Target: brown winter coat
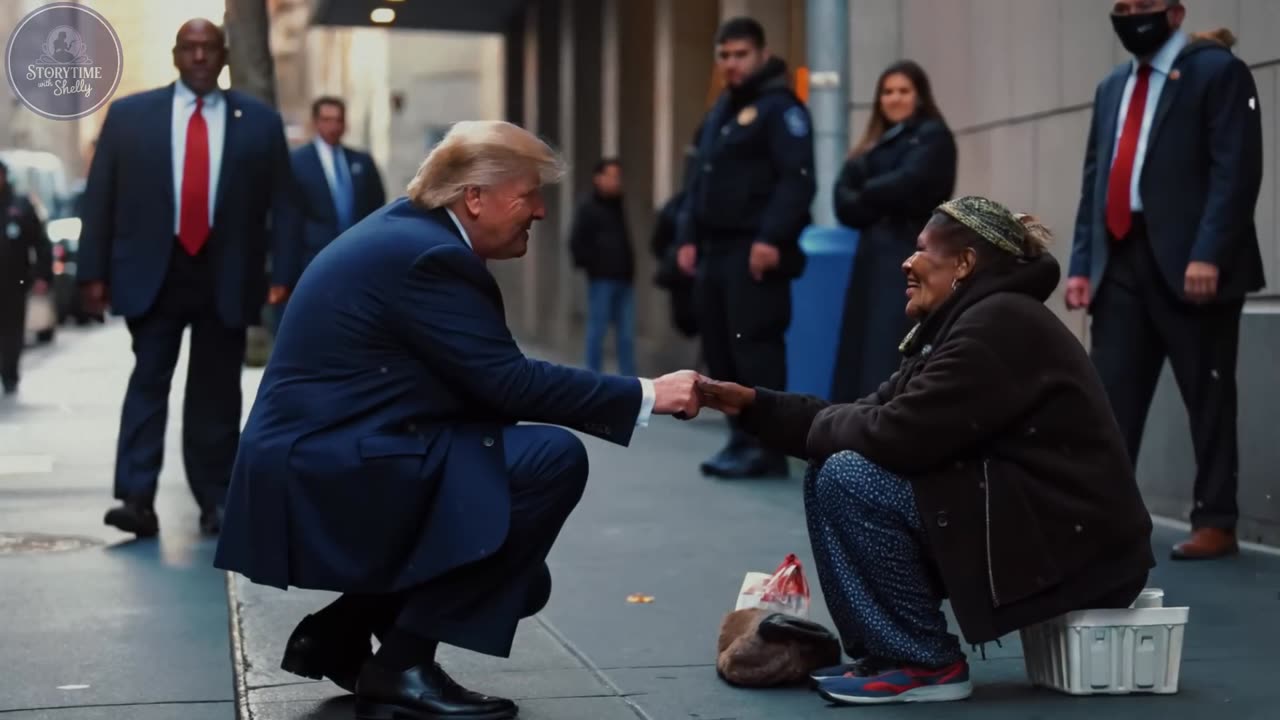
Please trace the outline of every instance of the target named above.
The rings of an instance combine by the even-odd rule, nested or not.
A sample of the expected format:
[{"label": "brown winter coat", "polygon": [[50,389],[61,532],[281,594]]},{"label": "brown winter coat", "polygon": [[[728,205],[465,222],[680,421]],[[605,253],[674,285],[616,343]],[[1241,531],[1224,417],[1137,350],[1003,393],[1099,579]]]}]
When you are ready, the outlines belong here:
[{"label": "brown winter coat", "polygon": [[768,444],[816,463],[847,449],[911,481],[931,552],[966,640],[981,643],[1071,610],[1082,609],[1126,585],[1138,588],[1155,561],[1150,545],[1151,521],[1139,492],[1123,439],[1095,370],[1081,344],[1043,304],[1059,282],[1059,266],[1050,255],[1027,262],[978,272],[926,320],[905,349],[902,367],[871,396],[850,404],[830,405],[821,399],[757,389],[756,403],[743,415],[744,425]]}]

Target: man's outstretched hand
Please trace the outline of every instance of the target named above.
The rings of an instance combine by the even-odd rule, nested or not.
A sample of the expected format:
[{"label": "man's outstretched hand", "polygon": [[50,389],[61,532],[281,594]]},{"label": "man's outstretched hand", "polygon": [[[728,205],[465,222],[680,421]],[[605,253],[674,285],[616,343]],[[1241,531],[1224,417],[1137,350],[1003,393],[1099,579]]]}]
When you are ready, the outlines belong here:
[{"label": "man's outstretched hand", "polygon": [[654,414],[673,415],[680,419],[690,419],[698,414],[700,407],[698,399],[697,385],[700,375],[692,370],[683,370],[661,376],[653,381],[655,395]]},{"label": "man's outstretched hand", "polygon": [[697,384],[700,405],[711,408],[730,416],[736,416],[753,404],[756,398],[756,393],[754,389],[733,383],[713,380],[705,377],[700,377]]}]

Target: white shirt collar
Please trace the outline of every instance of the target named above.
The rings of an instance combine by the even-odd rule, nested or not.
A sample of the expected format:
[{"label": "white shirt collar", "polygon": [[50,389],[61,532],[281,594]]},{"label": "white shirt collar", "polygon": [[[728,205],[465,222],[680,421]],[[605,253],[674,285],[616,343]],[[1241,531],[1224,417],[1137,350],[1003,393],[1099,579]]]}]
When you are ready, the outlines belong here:
[{"label": "white shirt collar", "polygon": [[449,208],[445,208],[448,214],[461,234],[464,241],[468,246],[470,248],[474,249],[466,231],[456,214]]},{"label": "white shirt collar", "polygon": [[[185,105],[194,105],[197,97],[194,91],[184,84],[180,79],[175,82],[175,89],[174,93],[175,99]],[[223,97],[220,89],[216,89],[203,96],[205,104],[205,106],[211,108],[216,107]]]},{"label": "white shirt collar", "polygon": [[[1180,31],[1175,31],[1165,43],[1150,60],[1150,64],[1153,69],[1164,75],[1168,75],[1180,52],[1185,48],[1189,41],[1188,35]],[[1132,62],[1132,68],[1135,73],[1139,62],[1135,58]]]}]

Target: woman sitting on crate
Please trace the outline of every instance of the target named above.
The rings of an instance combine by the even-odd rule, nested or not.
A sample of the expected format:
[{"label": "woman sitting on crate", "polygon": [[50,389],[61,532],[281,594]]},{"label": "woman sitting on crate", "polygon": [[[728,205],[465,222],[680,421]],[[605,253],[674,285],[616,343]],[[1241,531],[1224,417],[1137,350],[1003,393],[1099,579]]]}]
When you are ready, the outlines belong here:
[{"label": "woman sitting on crate", "polygon": [[939,206],[919,236],[916,253],[905,261],[907,314],[918,322],[901,343],[901,368],[872,395],[850,404],[830,404],[818,398],[706,380],[700,384],[704,405],[740,418],[763,442],[811,462],[804,489],[807,523],[822,590],[846,652],[856,662],[813,674],[820,693],[833,702],[864,703],[958,700],[970,695],[969,669],[957,637],[949,633],[940,602],[948,596],[964,637],[976,645],[1079,608],[1127,608],[1143,588],[1154,559],[1149,542],[1152,525],[1109,402],[1082,344],[1044,304],[1059,282],[1059,265],[1046,250],[1050,232],[1036,221],[984,198],[964,197]]}]

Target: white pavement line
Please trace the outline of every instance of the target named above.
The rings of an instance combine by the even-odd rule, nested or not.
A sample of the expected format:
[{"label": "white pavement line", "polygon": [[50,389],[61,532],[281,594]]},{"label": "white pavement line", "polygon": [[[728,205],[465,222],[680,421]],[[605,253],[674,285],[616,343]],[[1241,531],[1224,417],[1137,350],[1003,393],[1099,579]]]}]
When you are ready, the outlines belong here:
[{"label": "white pavement line", "polygon": [[248,662],[243,640],[242,624],[234,574],[228,571],[225,575],[226,581],[229,621],[231,654],[234,688],[236,699],[236,720],[253,720],[247,685],[247,670]]},{"label": "white pavement line", "polygon": [[0,475],[8,475],[49,473],[53,472],[54,456],[50,455],[0,455]]},{"label": "white pavement line", "polygon": [[[1191,527],[1190,523],[1162,516],[1152,515],[1151,517],[1154,525],[1187,532],[1191,532]],[[1266,555],[1276,557],[1280,557],[1280,548],[1244,541],[1237,542],[1241,549]]]},{"label": "white pavement line", "polygon": [[623,692],[621,688],[608,677],[600,667],[575,645],[548,620],[543,615],[539,614],[535,618],[540,625],[568,652],[574,657],[600,682],[613,692],[615,696],[622,700],[635,715],[642,720],[654,720],[648,713]]}]

